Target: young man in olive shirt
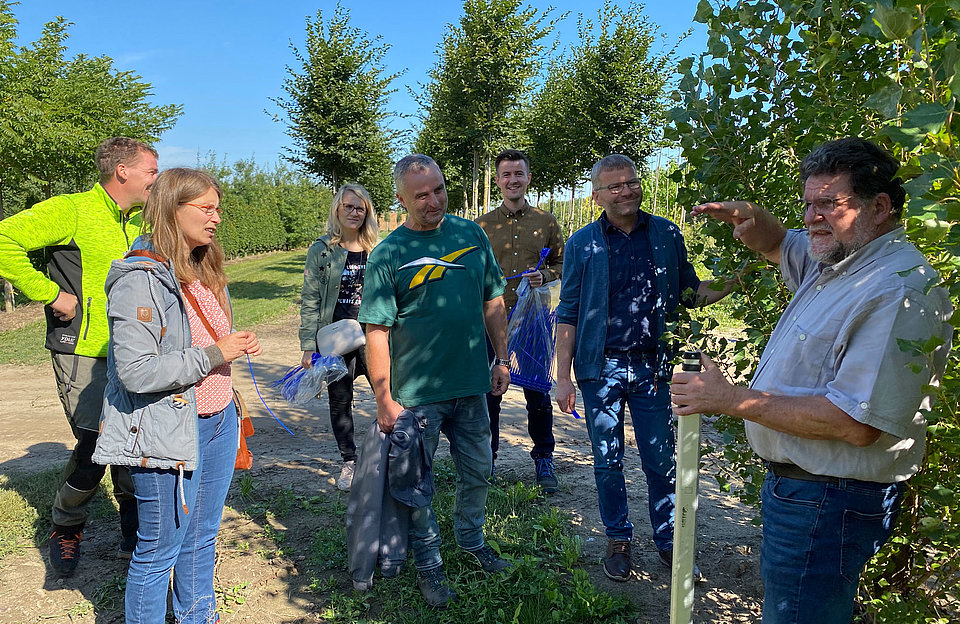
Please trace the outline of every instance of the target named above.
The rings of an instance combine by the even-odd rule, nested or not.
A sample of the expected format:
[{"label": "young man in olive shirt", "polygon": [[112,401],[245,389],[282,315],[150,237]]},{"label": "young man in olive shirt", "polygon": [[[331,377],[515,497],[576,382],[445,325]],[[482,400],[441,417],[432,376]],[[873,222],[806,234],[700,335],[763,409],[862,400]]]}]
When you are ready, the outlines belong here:
[{"label": "young man in olive shirt", "polygon": [[[521,151],[510,149],[501,152],[495,159],[496,183],[502,192],[503,203],[498,207],[475,220],[486,233],[501,269],[505,275],[512,276],[522,273],[533,288],[559,278],[562,270],[563,240],[559,225],[553,215],[533,207],[526,201],[525,196],[531,181],[529,158]],[[546,493],[557,492],[558,482],[554,472],[553,455],[555,445],[552,406],[549,394],[533,389],[523,388],[528,420],[528,431],[534,446],[530,453],[535,463],[537,482]],[[487,402],[490,419],[491,440],[494,462],[499,448],[499,419],[502,396],[487,393]],[[516,290],[521,279],[508,280],[504,298],[508,315],[517,302]],[[548,254],[540,264],[542,249],[550,249]]]}]

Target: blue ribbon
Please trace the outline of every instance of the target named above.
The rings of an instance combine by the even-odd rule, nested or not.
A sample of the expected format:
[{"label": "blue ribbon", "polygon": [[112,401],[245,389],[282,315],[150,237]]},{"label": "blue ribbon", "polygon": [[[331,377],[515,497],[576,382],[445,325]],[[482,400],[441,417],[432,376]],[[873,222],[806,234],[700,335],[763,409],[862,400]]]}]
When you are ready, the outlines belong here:
[{"label": "blue ribbon", "polygon": [[246,355],[251,376],[256,392],[261,401],[261,402],[273,418],[279,423],[282,428],[288,432],[292,436],[296,436],[273,412],[266,403],[259,390],[254,373],[251,360],[249,355]]},{"label": "blue ribbon", "polygon": [[529,272],[539,270],[546,257],[550,254],[550,248],[543,248],[540,252],[540,257],[538,262],[534,268],[530,271],[525,271],[509,277],[505,278],[507,280],[518,278]]}]

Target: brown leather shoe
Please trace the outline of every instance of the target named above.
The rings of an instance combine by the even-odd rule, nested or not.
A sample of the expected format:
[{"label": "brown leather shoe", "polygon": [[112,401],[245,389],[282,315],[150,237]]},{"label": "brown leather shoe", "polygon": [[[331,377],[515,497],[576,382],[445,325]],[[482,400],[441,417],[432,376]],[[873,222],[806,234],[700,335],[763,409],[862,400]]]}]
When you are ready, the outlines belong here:
[{"label": "brown leather shoe", "polygon": [[629,579],[631,572],[631,546],[629,541],[622,540],[610,539],[608,545],[605,559],[603,565],[604,572],[607,577],[615,581],[624,582]]}]

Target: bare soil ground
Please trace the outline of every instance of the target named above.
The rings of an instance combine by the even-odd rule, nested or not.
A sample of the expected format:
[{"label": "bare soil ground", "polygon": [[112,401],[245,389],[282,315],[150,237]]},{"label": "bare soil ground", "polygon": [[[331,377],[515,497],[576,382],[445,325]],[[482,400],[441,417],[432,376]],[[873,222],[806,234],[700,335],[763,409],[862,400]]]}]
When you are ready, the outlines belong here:
[{"label": "bare soil ground", "polygon": [[[257,399],[246,363],[237,361],[232,374],[253,415],[257,434],[249,440],[255,457],[250,481],[257,491],[288,488],[298,496],[346,504],[333,485],[339,471],[339,455],[330,430],[326,402],[315,402],[311,410],[291,408],[265,386],[298,361],[295,317],[256,328],[265,354],[255,360],[255,374],[268,403],[297,435],[291,437],[276,424]],[[317,515],[291,513],[278,520],[253,521],[232,509],[240,495],[238,472],[225,512],[218,548],[217,586],[242,597],[242,605],[228,599],[229,612],[223,614],[223,624],[255,622],[322,622],[323,598],[308,587],[302,554],[263,555],[277,547],[267,539],[271,529],[287,531],[287,544],[310,539],[322,521]],[[638,623],[669,623],[669,570],[659,563],[650,535],[645,484],[636,452],[628,453],[625,470],[632,518],[636,528],[633,548],[634,578],[625,584],[608,581],[599,564],[607,546],[597,506],[589,439],[581,421],[558,414],[555,427],[560,491],[548,498],[551,504],[570,514],[584,545],[583,565],[597,585],[610,593],[628,597],[639,607]],[[119,533],[115,517],[88,522],[84,537],[80,567],[74,577],[58,580],[49,568],[45,544],[0,561],[0,624],[48,622],[122,623],[122,593],[104,586],[111,578],[122,578],[126,563],[114,557]],[[762,589],[759,574],[760,529],[750,523],[756,513],[720,491],[712,477],[715,458],[707,457],[701,478],[698,524],[698,563],[707,580],[696,588],[694,622],[759,622]],[[49,367],[6,366],[0,368],[0,472],[34,473],[64,463],[74,442],[60,406]],[[521,391],[509,390],[504,402],[498,475],[505,480],[534,481]],[[355,413],[358,433],[364,431],[375,416],[375,403],[365,380],[358,381]],[[330,589],[348,594],[352,592],[346,570],[335,571]],[[437,457],[448,455],[448,447],[442,443]],[[703,434],[716,437],[707,426]]]}]

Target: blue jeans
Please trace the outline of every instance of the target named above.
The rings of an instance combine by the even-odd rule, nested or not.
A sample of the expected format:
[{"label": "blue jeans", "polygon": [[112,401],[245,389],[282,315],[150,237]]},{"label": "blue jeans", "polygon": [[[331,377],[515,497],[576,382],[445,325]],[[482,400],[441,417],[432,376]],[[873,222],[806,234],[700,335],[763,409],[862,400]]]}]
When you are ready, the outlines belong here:
[{"label": "blue jeans", "polygon": [[198,419],[198,464],[196,470],[185,472],[182,480],[183,500],[180,495],[179,471],[131,467],[139,515],[138,543],[129,567],[125,597],[126,624],[159,624],[165,621],[167,593],[171,568],[173,572],[173,603],[176,622],[183,624],[218,622],[213,582],[215,557],[215,542],[228,489],[232,479],[236,457],[238,433],[236,409],[232,401],[222,412]]},{"label": "blue jeans", "polygon": [[[462,549],[473,550],[484,545],[483,527],[485,519],[485,507],[492,461],[489,422],[484,394],[408,408],[425,423],[422,437],[425,453],[432,458],[438,445],[440,432],[444,433],[449,441],[451,453],[456,469],[456,494],[454,512],[454,534],[456,542]],[[441,542],[438,526],[432,505],[411,509],[410,524],[410,535],[415,565],[418,570],[429,570],[443,565],[439,550]]]},{"label": "blue jeans", "polygon": [[761,572],[765,587],[762,620],[764,624],[849,624],[852,619],[854,600],[863,566],[891,536],[903,493],[903,484],[885,484],[841,479],[839,485],[781,477],[768,473],[762,489],[763,538],[761,552]]},{"label": "blue jeans", "polygon": [[624,410],[629,407],[642,467],[647,482],[650,520],[655,544],[659,551],[672,549],[675,493],[675,438],[669,401],[669,388],[667,382],[656,382],[655,356],[606,356],[600,379],[578,381],[586,411],[586,422],[594,457],[594,470],[601,516],[609,539],[632,540],[633,526],[630,521],[623,467],[624,445]]}]

